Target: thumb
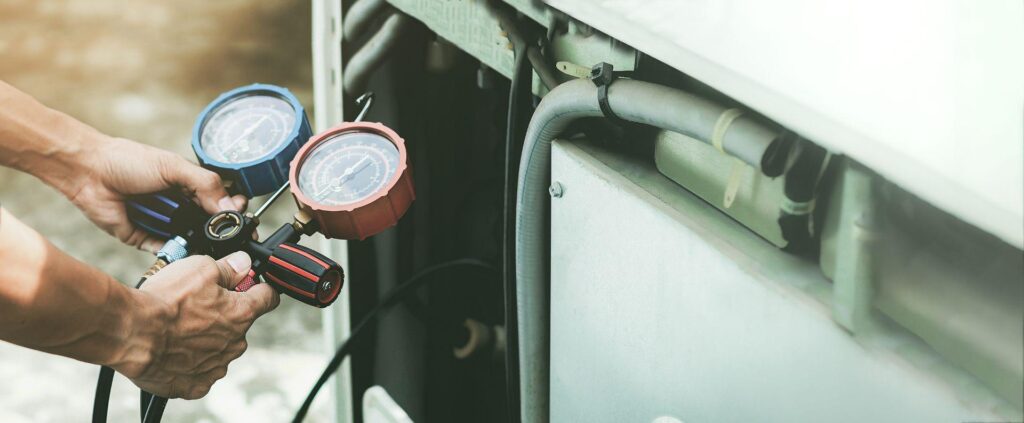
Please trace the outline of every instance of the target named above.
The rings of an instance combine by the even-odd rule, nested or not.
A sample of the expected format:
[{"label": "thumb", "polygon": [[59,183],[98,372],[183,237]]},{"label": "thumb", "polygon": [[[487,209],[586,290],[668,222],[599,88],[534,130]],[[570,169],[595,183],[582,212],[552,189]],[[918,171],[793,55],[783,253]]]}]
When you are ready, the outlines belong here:
[{"label": "thumb", "polygon": [[220,273],[218,280],[219,285],[229,290],[233,290],[237,284],[241,282],[249,272],[251,267],[251,259],[249,255],[242,251],[238,251],[227,256],[217,261],[217,266]]},{"label": "thumb", "polygon": [[280,294],[272,287],[266,283],[261,283],[254,286],[247,291],[238,293],[241,296],[248,302],[254,311],[254,317],[258,317],[275,309],[280,304]]}]

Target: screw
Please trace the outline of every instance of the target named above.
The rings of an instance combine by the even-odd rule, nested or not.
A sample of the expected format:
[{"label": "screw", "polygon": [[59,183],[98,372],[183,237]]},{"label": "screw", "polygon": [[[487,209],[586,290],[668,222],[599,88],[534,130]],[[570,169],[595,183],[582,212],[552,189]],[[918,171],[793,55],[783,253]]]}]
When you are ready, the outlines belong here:
[{"label": "screw", "polygon": [[552,197],[557,198],[561,198],[564,193],[564,188],[562,184],[556,181],[552,183],[552,184],[549,188],[549,193]]}]

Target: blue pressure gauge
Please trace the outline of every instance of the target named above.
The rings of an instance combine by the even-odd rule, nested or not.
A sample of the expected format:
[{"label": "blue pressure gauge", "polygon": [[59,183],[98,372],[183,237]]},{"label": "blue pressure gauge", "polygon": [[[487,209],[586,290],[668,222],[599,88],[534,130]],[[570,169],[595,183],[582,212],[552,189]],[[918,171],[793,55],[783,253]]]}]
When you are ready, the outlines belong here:
[{"label": "blue pressure gauge", "polygon": [[249,197],[264,195],[275,191],[288,181],[289,164],[301,146],[307,142],[312,135],[311,127],[301,103],[287,89],[267,84],[254,84],[226,92],[209,104],[199,116],[193,130],[192,147],[201,165],[216,172],[225,180],[232,184],[231,190]]}]

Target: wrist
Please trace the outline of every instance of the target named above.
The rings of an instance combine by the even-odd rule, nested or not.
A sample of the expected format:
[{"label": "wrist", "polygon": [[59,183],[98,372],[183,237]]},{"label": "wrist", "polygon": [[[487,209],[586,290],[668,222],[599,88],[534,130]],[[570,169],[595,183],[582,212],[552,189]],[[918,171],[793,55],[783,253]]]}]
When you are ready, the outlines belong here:
[{"label": "wrist", "polygon": [[49,116],[40,119],[51,123],[38,127],[31,133],[26,135],[30,139],[25,145],[29,146],[26,150],[15,156],[19,162],[14,163],[15,167],[35,176],[60,192],[68,198],[73,198],[82,188],[95,181],[96,173],[89,168],[96,164],[104,149],[111,143],[111,138],[91,127],[57,111],[47,110]]},{"label": "wrist", "polygon": [[139,377],[163,353],[163,342],[166,338],[165,331],[173,314],[170,310],[170,306],[153,295],[141,290],[131,289],[125,287],[124,291],[126,310],[122,315],[120,326],[118,347],[113,349],[112,353],[105,365],[130,378]]},{"label": "wrist", "polygon": [[66,122],[67,127],[53,132],[61,139],[54,142],[55,147],[43,162],[42,169],[34,174],[45,183],[51,186],[63,194],[67,198],[72,200],[87,186],[101,182],[97,179],[100,172],[93,167],[101,164],[104,151],[110,148],[112,141],[110,137],[88,126],[69,118],[73,122]]}]

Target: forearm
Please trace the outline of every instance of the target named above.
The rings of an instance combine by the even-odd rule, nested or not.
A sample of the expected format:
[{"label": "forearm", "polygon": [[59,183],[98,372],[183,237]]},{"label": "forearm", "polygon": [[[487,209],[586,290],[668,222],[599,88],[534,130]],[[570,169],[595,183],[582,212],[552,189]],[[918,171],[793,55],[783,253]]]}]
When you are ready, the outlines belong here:
[{"label": "forearm", "polygon": [[0,209],[0,286],[0,339],[30,348],[65,356],[92,363],[114,365],[131,359],[125,355],[146,353],[145,349],[130,345],[135,339],[150,339],[151,337],[136,337],[137,320],[144,318],[145,308],[140,300],[138,292],[123,286],[102,271],[66,255],[4,210]]},{"label": "forearm", "polygon": [[101,147],[108,137],[91,127],[63,113],[49,108],[5,82],[0,81],[0,165],[12,167],[33,175],[70,197],[78,191],[83,183],[80,179],[82,165],[87,163],[89,155]]}]

